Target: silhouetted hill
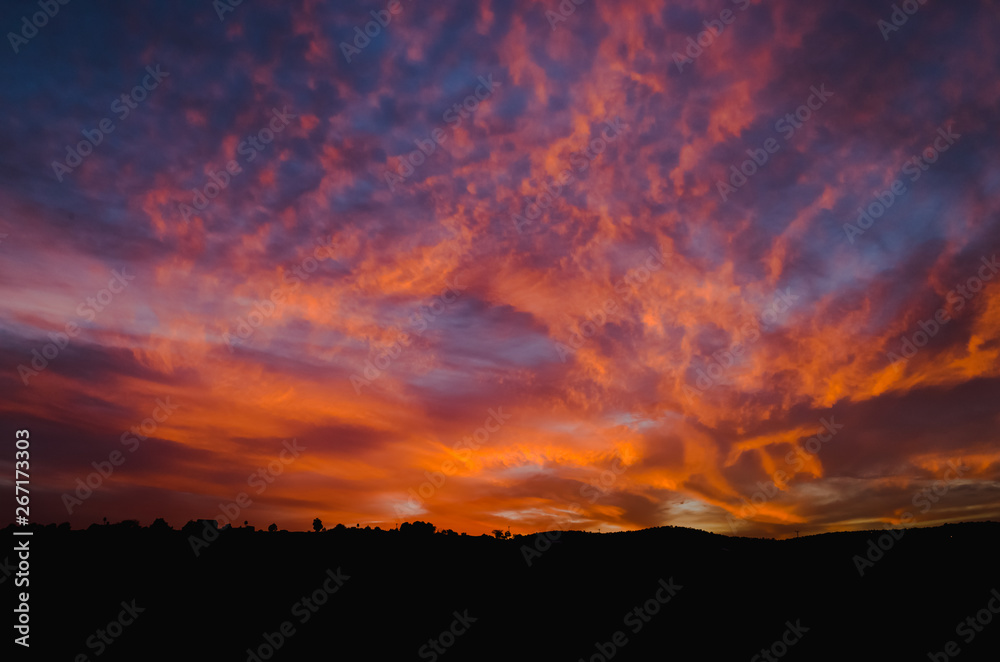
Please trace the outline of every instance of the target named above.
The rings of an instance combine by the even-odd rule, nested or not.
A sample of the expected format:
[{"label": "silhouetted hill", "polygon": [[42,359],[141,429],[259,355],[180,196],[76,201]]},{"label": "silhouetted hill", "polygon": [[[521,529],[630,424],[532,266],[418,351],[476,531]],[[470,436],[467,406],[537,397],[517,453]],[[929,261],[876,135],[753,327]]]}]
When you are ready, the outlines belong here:
[{"label": "silhouetted hill", "polygon": [[[404,532],[343,528],[316,533],[226,530],[195,555],[188,536],[200,529],[141,528],[131,523],[71,531],[66,527],[33,527],[31,566],[32,659],[52,660],[445,660],[750,660],[774,643],[774,660],[925,660],[953,640],[963,660],[1000,660],[1000,596],[993,602],[999,613],[988,612],[992,590],[1000,592],[1000,523],[985,522],[907,529],[892,536],[884,531],[833,533],[782,541],[730,537],[682,528],[666,527],[623,533],[554,532],[505,540],[443,533],[413,525]],[[992,619],[967,642],[956,631],[961,621],[985,609]]]}]

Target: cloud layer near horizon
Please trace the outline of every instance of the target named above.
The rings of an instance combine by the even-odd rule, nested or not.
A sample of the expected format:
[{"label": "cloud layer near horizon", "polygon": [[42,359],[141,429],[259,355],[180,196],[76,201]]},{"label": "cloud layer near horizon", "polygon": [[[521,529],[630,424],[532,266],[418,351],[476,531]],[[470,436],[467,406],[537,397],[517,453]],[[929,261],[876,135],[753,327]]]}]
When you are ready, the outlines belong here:
[{"label": "cloud layer near horizon", "polygon": [[[758,536],[877,527],[913,516],[918,523],[1000,518],[1000,253],[999,45],[994,37],[998,2],[928,3],[891,31],[891,3],[585,1],[558,21],[559,2],[403,2],[367,46],[357,35],[387,3],[244,3],[221,17],[203,1],[137,7],[67,5],[0,67],[0,416],[4,430],[31,430],[34,519],[83,525],[99,520],[214,517],[242,491],[255,502],[234,519],[303,529],[313,520],[380,525],[419,518],[455,530],[629,529],[670,524]],[[117,449],[125,461],[69,515],[61,497]],[[19,1],[6,6],[0,28],[12,30],[38,6]],[[102,137],[78,165],[66,152],[86,135]],[[292,438],[306,450],[286,464],[278,459]],[[722,33],[691,46],[721,14]]]}]

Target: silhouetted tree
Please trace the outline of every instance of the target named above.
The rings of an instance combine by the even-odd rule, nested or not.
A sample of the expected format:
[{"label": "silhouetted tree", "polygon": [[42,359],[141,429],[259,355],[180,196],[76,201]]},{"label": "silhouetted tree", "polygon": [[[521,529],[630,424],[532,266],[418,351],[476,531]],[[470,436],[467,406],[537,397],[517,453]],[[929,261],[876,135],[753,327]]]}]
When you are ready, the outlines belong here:
[{"label": "silhouetted tree", "polygon": [[347,527],[341,523],[338,523],[334,528],[333,530],[338,532],[342,532],[347,530]]},{"label": "silhouetted tree", "polygon": [[273,523],[269,525],[268,530],[270,532],[276,532],[278,529],[276,523]]},{"label": "silhouetted tree", "polygon": [[430,535],[434,533],[437,528],[429,522],[417,521],[412,523],[406,522],[402,523],[399,528],[400,533],[411,535]]},{"label": "silhouetted tree", "polygon": [[496,530],[492,530],[492,532],[496,539],[504,539],[504,531],[500,529],[494,529]]},{"label": "silhouetted tree", "polygon": [[322,522],[320,518],[315,518],[313,521],[312,525],[315,532],[319,532],[323,527]]},{"label": "silhouetted tree", "polygon": [[150,527],[151,530],[160,531],[168,531],[173,529],[169,525],[164,518],[156,518],[153,522]]}]

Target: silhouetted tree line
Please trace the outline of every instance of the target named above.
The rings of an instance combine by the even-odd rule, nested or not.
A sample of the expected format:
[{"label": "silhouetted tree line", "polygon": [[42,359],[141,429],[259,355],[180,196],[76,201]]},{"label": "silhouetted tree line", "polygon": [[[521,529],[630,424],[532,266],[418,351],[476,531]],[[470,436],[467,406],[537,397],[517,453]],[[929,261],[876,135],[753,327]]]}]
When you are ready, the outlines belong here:
[{"label": "silhouetted tree line", "polygon": [[[435,535],[468,537],[466,533],[460,533],[450,529],[438,530],[434,524],[422,521],[404,522],[393,528],[384,529],[379,526],[373,527],[369,525],[362,528],[359,523],[354,527],[348,527],[341,523],[336,524],[332,529],[327,529],[319,518],[315,518],[312,523],[312,532],[343,534],[348,532],[395,533],[416,537]],[[164,518],[158,517],[147,527],[143,527],[137,519],[127,519],[113,524],[103,517],[103,524],[92,523],[86,530],[103,530],[126,531],[143,529],[155,532],[169,532],[176,531]],[[233,527],[229,525],[220,528],[215,520],[208,519],[189,520],[179,531],[187,535],[201,535],[206,526],[215,527],[220,531],[247,532],[256,532],[256,528],[245,520],[242,527]],[[524,537],[520,534],[511,534],[509,530],[496,529],[491,532],[493,538],[503,540],[512,538],[517,539]],[[41,528],[69,531],[72,527],[67,521],[60,524],[34,525]],[[289,532],[286,530],[279,530],[278,524],[273,522],[266,527],[268,533]],[[491,538],[486,534],[482,534],[478,537]]]}]

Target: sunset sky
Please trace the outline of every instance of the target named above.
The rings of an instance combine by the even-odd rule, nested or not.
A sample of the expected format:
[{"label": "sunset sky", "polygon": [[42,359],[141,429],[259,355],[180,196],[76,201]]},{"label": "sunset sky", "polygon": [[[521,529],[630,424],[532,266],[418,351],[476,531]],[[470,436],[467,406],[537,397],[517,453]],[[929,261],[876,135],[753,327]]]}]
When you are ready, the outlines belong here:
[{"label": "sunset sky", "polygon": [[[243,492],[253,502],[232,519],[302,531],[314,520],[386,527],[417,519],[476,535],[498,528],[524,533],[558,528],[609,531],[671,525],[761,537],[1000,518],[1000,43],[996,38],[1000,1],[910,3],[894,17],[893,2],[701,1],[523,1],[204,2],[68,3],[35,28],[38,2],[5,2],[0,20],[0,364],[0,418],[5,437],[28,428],[32,443],[32,520],[84,527],[99,521],[216,518]],[[4,490],[13,490],[13,443],[0,458]]]}]

